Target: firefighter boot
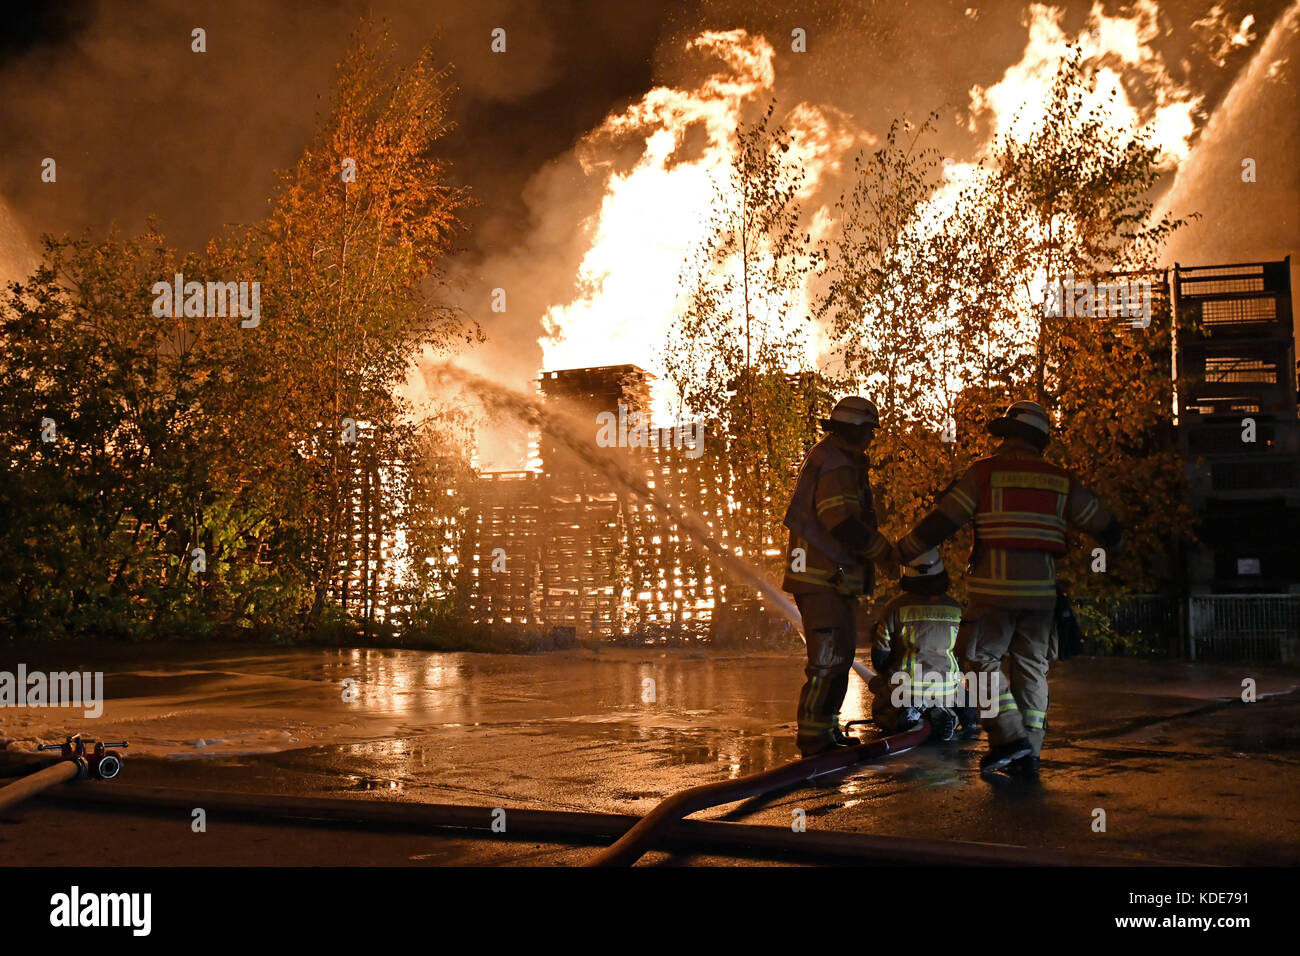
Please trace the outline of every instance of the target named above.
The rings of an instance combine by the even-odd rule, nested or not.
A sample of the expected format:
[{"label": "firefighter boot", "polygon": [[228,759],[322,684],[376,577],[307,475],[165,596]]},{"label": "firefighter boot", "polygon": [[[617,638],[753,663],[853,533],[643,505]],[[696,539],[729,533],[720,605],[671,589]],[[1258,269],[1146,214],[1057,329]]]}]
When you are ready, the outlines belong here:
[{"label": "firefighter boot", "polygon": [[956,731],[957,716],[954,711],[943,707],[932,707],[926,711],[924,716],[930,723],[932,729],[930,738],[931,742],[948,742],[952,740]]},{"label": "firefighter boot", "polygon": [[1022,737],[1016,740],[992,746],[987,754],[982,757],[980,763],[980,770],[982,774],[1004,769],[1015,760],[1032,755],[1032,747],[1027,737]]},{"label": "firefighter boot", "polygon": [[913,729],[920,724],[923,718],[922,712],[918,708],[910,707],[892,708],[886,719],[885,729],[891,733],[901,733]]},{"label": "firefighter boot", "polygon": [[1039,776],[1040,762],[1040,757],[1031,753],[1031,754],[1013,760],[1005,768],[1005,773],[1026,779],[1035,779]]},{"label": "firefighter boot", "polygon": [[971,707],[957,707],[956,712],[960,725],[959,737],[963,740],[973,740],[979,738],[980,728],[977,708]]},{"label": "firefighter boot", "polygon": [[859,738],[845,733],[839,722],[839,716],[837,713],[833,718],[831,733],[837,745],[842,747],[857,746],[862,742]]}]

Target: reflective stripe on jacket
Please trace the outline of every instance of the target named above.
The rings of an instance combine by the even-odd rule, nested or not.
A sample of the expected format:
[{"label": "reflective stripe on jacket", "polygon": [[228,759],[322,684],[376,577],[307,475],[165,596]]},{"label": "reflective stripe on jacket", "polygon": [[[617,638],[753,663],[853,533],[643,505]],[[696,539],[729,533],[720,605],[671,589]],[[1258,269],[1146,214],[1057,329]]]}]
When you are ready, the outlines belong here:
[{"label": "reflective stripe on jacket", "polygon": [[[802,464],[795,490],[783,522],[790,530],[783,589],[791,593],[806,593],[817,590],[833,590],[846,595],[860,595],[872,585],[870,562],[888,552],[890,544],[876,529],[877,522],[869,480],[869,462],[865,455],[846,446],[840,439],[832,435],[823,438],[812,448]],[[831,533],[842,522],[855,518],[875,534],[864,555],[853,553]]]},{"label": "reflective stripe on jacket", "polygon": [[965,583],[971,597],[993,606],[1032,609],[1056,606],[1056,557],[1066,551],[1066,524],[1071,524],[1096,537],[1113,521],[1095,494],[1064,469],[1043,460],[1040,453],[1026,443],[1011,438],[1004,441],[993,456],[977,461],[941,496],[934,509],[898,545],[906,562],[946,539],[968,523],[975,523],[975,542]]},{"label": "reflective stripe on jacket", "polygon": [[957,601],[946,595],[927,596],[904,592],[891,600],[882,610],[872,634],[872,659],[883,661],[881,675],[891,689],[900,686],[916,698],[955,695],[962,684],[962,677],[954,649],[963,610]]}]

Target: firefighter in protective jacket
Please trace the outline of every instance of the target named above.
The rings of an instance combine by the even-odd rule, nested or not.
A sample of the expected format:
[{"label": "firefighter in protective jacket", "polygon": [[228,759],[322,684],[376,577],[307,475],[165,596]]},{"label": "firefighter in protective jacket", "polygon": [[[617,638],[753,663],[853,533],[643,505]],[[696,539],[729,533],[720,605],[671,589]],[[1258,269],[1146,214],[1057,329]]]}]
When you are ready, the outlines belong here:
[{"label": "firefighter in protective jacket", "polygon": [[783,589],[793,594],[800,612],[807,645],[808,660],[797,712],[799,749],[805,756],[858,742],[843,734],[838,720],[857,643],[855,608],[862,595],[870,593],[873,585],[872,562],[879,563],[886,574],[898,574],[896,549],[879,530],[869,479],[869,462],[865,453],[880,422],[876,405],[864,398],[852,396],[840,400],[822,426],[828,432],[805,457],[784,522],[790,533]]},{"label": "firefighter in protective jacket", "polygon": [[931,740],[945,742],[954,738],[959,717],[966,728],[974,728],[974,709],[966,706],[964,680],[954,652],[962,613],[961,604],[947,594],[950,580],[937,549],[930,549],[906,564],[900,585],[902,590],[879,611],[872,633],[871,658],[876,674],[869,685],[873,694],[872,717],[877,726],[890,735],[912,728],[925,719],[931,723]]},{"label": "firefighter in protective jacket", "polygon": [[[1066,470],[1042,459],[1050,437],[1050,416],[1037,402],[1019,401],[988,426],[991,433],[1004,439],[992,456],[977,461],[940,498],[935,508],[898,545],[904,561],[917,557],[973,520],[975,541],[966,582],[969,598],[957,642],[963,666],[987,683],[977,688],[982,716],[997,707],[996,716],[982,718],[991,748],[981,761],[981,771],[1037,772],[1048,710],[1047,673],[1056,602],[1056,559],[1066,552],[1066,525],[1075,525],[1115,552],[1123,546],[1121,529],[1095,495]],[[1009,687],[1000,666],[1009,655]]]}]

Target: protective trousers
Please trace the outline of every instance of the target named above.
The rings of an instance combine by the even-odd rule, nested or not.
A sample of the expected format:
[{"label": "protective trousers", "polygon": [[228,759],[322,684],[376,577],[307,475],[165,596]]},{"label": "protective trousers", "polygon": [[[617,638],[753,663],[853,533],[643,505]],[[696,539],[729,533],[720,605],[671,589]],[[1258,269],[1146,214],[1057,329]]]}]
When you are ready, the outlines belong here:
[{"label": "protective trousers", "polygon": [[[965,612],[957,640],[965,670],[974,672],[982,725],[988,735],[990,747],[1027,737],[1036,756],[1040,753],[1045,733],[1048,704],[1048,653],[1054,625],[1054,609],[1012,609],[980,604],[972,600]],[[1002,669],[1002,660],[1009,657],[1006,674]],[[996,705],[996,716],[986,716],[993,711],[992,703]]]},{"label": "protective trousers", "polygon": [[833,729],[839,727],[839,712],[848,688],[849,674],[856,650],[856,624],[854,613],[857,599],[830,591],[817,591],[794,596],[802,618],[807,647],[806,681],[800,693],[797,715],[799,747],[816,746],[833,737]]}]

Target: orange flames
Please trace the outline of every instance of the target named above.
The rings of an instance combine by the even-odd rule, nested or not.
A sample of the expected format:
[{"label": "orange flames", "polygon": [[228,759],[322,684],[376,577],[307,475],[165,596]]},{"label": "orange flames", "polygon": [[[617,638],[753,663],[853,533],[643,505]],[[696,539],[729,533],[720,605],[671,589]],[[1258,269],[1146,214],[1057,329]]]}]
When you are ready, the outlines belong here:
[{"label": "orange flames", "polygon": [[[699,34],[686,48],[716,61],[718,68],[693,88],[658,86],[621,112],[612,113],[577,148],[585,175],[604,178],[604,194],[596,213],[581,225],[591,241],[578,269],[576,298],[549,306],[544,315],[542,345],[546,370],[632,362],[658,373],[668,329],[681,304],[677,279],[690,254],[706,236],[710,205],[732,159],[737,123],[748,109],[765,104],[776,88],[773,48],[764,38],[735,30]],[[1155,4],[1141,0],[1130,16],[1109,16],[1096,4],[1079,34],[1066,34],[1060,9],[1034,4],[1027,11],[1027,41],[1023,54],[994,85],[971,89],[970,129],[985,128],[989,135],[979,150],[986,150],[997,135],[1027,132],[1038,120],[1059,59],[1073,42],[1081,45],[1085,61],[1097,70],[1098,82],[1094,102],[1113,115],[1116,131],[1145,124],[1171,168],[1186,158],[1200,100],[1173,81],[1151,44],[1158,34]],[[846,184],[838,181],[845,159],[874,139],[829,105],[803,102],[783,110],[780,119],[794,139],[792,156],[807,168],[805,198],[839,193]],[[946,185],[933,196],[930,213],[935,221],[947,215],[965,178],[973,174],[976,157],[969,163],[951,163]],[[816,239],[831,236],[836,226],[829,203],[815,204],[812,219]],[[798,301],[765,304],[794,324],[808,314],[807,289]],[[1148,96],[1138,103],[1123,82],[1136,80]],[[818,341],[808,341],[809,364],[819,364]],[[665,395],[655,394],[657,413],[667,408]],[[615,161],[615,151],[625,157],[629,148],[636,159]]]},{"label": "orange flames", "polygon": [[[680,307],[678,280],[684,262],[705,237],[716,189],[725,187],[738,122],[749,108],[765,104],[774,91],[773,49],[765,39],[738,30],[701,33],[686,48],[721,61],[720,68],[692,89],[657,86],[625,110],[609,116],[579,147],[586,175],[605,176],[605,196],[592,220],[584,224],[593,240],[579,267],[577,299],[550,307],[544,317],[543,351],[546,370],[633,362],[656,373],[670,322]],[[866,139],[817,106],[802,102],[786,112],[781,121],[793,137],[792,156],[807,172],[805,195],[812,195],[848,153]],[[624,147],[630,140],[639,154],[627,171],[615,171],[606,157],[610,143]],[[804,301],[766,304],[795,324],[808,312]],[[828,208],[817,210],[813,227],[823,233],[831,221]],[[662,419],[666,396],[656,395],[656,410]]]}]

